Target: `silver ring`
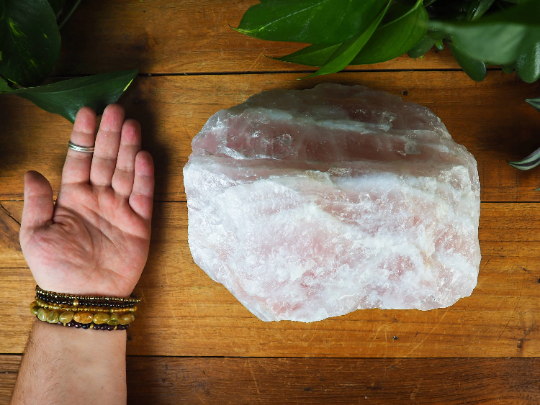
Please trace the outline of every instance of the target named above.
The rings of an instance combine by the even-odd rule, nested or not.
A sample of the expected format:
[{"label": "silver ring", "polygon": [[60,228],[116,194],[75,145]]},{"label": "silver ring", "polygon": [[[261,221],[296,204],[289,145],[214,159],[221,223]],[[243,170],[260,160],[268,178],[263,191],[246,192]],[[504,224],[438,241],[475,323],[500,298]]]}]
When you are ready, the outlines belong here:
[{"label": "silver ring", "polygon": [[73,150],[78,152],[87,153],[94,153],[94,147],[85,147],[78,145],[75,144],[70,140],[68,144],[68,147]]}]

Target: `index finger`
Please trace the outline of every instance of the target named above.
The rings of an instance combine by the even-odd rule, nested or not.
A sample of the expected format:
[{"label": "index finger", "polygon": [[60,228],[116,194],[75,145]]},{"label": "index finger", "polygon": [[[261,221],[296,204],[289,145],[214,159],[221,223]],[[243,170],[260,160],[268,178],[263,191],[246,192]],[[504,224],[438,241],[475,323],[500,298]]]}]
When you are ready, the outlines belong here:
[{"label": "index finger", "polygon": [[[62,174],[62,184],[88,183],[90,179],[90,170],[92,159],[92,153],[78,152],[70,148],[68,151]],[[96,120],[96,114],[90,107],[82,107],[77,114],[70,140],[76,145],[84,147],[93,147],[95,142]]]}]

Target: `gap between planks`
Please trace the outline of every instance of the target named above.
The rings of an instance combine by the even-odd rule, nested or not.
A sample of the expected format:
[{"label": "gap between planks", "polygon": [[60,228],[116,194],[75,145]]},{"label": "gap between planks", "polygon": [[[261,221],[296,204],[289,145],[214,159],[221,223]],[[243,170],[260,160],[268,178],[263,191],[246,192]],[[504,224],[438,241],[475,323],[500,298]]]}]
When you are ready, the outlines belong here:
[{"label": "gap between planks", "polygon": [[[139,72],[136,77],[164,77],[187,76],[205,76],[250,75],[283,74],[307,74],[316,72],[318,69],[307,70],[284,70],[244,71],[214,72],[183,72],[165,73]],[[443,68],[439,69],[433,68],[427,68],[423,69],[419,68],[420,69],[350,69],[334,73],[335,75],[350,73],[392,73],[415,72],[459,72],[463,69],[451,68]],[[61,79],[67,79],[85,77],[90,75],[86,74],[73,74],[71,75],[50,75],[49,78],[54,80]],[[502,69],[494,67],[488,67],[487,71],[502,71]]]},{"label": "gap between planks", "polygon": [[[540,201],[497,201],[481,200],[480,203],[483,204],[513,204],[511,205],[518,204],[540,204]],[[15,199],[1,198],[0,196],[0,209],[2,209],[13,219],[20,224],[16,219],[11,216],[9,211],[1,204],[7,202],[17,202],[24,203],[24,199]],[[155,199],[153,203],[187,203],[186,199],[173,200],[165,199]],[[55,200],[56,203],[56,197]]]},{"label": "gap between planks", "polygon": [[[254,403],[277,404],[347,404],[365,402],[381,404],[412,403],[435,404],[492,403],[496,402],[513,403],[537,403],[540,399],[538,358],[502,358],[480,359],[463,357],[440,359],[426,358],[404,359],[388,358],[384,359],[330,358],[321,359],[261,358],[220,358],[194,357],[184,358],[127,356],[127,365],[128,404],[166,404],[189,403],[250,404]],[[4,375],[0,391],[0,404],[8,403],[19,369],[21,356],[0,356],[0,369]]]}]

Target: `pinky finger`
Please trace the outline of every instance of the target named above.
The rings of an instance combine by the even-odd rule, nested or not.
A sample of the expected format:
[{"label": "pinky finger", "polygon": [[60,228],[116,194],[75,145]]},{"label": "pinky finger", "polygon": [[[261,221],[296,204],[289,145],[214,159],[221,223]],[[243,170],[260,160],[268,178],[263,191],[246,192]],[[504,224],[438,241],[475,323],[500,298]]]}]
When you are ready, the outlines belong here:
[{"label": "pinky finger", "polygon": [[150,154],[145,151],[141,151],[136,155],[135,164],[135,174],[132,192],[129,199],[129,203],[134,212],[136,213],[144,219],[150,221],[152,216],[154,185],[154,169],[153,160]]}]

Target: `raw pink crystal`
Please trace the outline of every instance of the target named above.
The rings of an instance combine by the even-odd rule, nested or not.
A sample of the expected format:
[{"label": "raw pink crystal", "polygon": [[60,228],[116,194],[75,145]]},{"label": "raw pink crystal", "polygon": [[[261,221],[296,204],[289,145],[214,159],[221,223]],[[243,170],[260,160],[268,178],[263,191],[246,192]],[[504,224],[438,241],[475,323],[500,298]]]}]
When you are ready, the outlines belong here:
[{"label": "raw pink crystal", "polygon": [[311,322],[365,308],[429,310],[453,305],[458,299],[470,295],[476,285],[480,259],[478,236],[480,186],[475,159],[464,147],[454,142],[439,118],[423,106],[403,101],[397,96],[363,87],[322,84],[308,91],[274,90],[255,95],[242,104],[214,114],[192,142],[193,151],[183,172],[189,212],[189,244],[194,260],[212,279],[221,283],[256,316],[265,321],[288,320]]}]

